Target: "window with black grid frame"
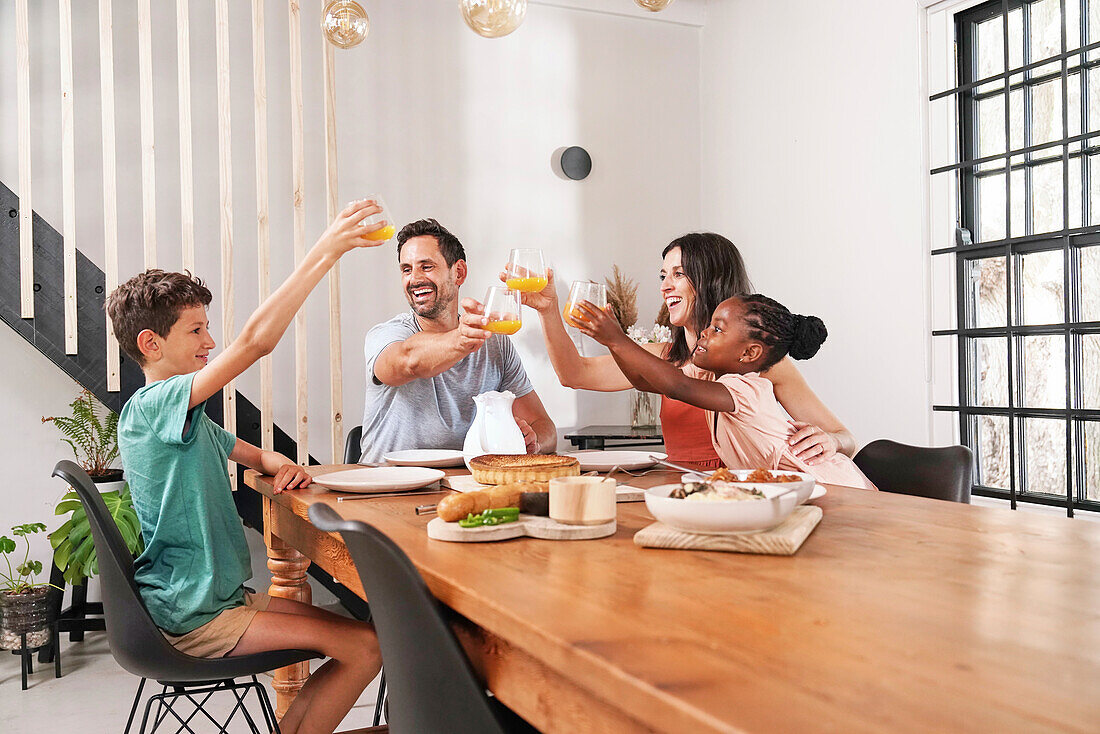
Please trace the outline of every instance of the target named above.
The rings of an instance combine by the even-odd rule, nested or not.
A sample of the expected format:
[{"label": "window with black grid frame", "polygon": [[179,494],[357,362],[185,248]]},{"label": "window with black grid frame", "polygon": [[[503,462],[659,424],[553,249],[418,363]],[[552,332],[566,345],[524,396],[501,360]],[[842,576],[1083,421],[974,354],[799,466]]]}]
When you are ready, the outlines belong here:
[{"label": "window with black grid frame", "polygon": [[974,493],[1068,508],[1100,510],[1100,0],[994,0],[955,15],[958,86],[931,96],[931,100],[955,100],[959,124],[956,162],[932,169],[933,176],[954,176],[958,202],[955,246],[932,251],[934,257],[955,260],[956,328],[932,333],[957,340],[958,404],[934,406],[936,410],[957,412],[962,441],[973,449],[979,463]]}]

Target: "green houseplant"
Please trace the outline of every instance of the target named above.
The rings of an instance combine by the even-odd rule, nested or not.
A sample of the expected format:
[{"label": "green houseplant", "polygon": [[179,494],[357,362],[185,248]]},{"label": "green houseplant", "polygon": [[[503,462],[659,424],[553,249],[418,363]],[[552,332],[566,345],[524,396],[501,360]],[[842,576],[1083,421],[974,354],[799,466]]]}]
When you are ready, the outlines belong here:
[{"label": "green houseplant", "polygon": [[[72,412],[69,416],[45,417],[41,421],[54,423],[62,433],[63,439],[73,450],[77,460],[96,484],[102,498],[120,531],[131,553],[137,555],[143,548],[140,526],[128,487],[122,479],[123,471],[111,466],[119,457],[117,437],[118,414],[104,408],[101,416],[98,402],[90,391],[84,389],[70,405]],[[68,584],[75,585],[98,573],[98,563],[87,516],[76,492],[70,489],[55,506],[55,515],[69,515],[68,520],[48,536],[54,551],[54,561]]]},{"label": "green houseplant", "polygon": [[22,562],[13,567],[10,556],[18,551],[17,541],[7,536],[0,536],[0,552],[4,557],[7,568],[6,574],[0,567],[0,649],[15,649],[21,646],[21,635],[25,634],[27,647],[32,648],[47,644],[49,636],[46,596],[50,584],[36,582],[35,578],[43,569],[42,561],[30,559],[30,545],[29,536],[46,530],[44,523],[26,523],[10,528],[17,539],[21,537],[26,548]]}]

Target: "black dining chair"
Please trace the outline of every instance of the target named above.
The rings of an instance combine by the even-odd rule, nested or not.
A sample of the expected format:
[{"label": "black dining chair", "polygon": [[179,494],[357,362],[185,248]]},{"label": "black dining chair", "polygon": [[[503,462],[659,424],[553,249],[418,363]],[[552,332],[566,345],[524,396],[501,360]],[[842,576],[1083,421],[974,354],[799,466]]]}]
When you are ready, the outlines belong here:
[{"label": "black dining chair", "polygon": [[372,615],[381,650],[388,689],[387,723],[395,734],[421,734],[427,732],[448,732],[452,734],[499,734],[507,732],[536,732],[527,723],[489,697],[444,617],[441,607],[406,554],[388,537],[375,528],[362,522],[345,520],[326,504],[316,503],[309,507],[309,519],[322,531],[341,534],[358,571],[365,594],[370,600]]},{"label": "black dining chair", "polygon": [[[91,480],[81,467],[64,459],[56,465],[53,475],[64,480],[76,490],[89,519],[101,579],[106,630],[112,655],[122,668],[141,678],[124,732],[130,732],[146,681],[151,678],[162,685],[162,691],[151,696],[146,704],[140,732],[155,731],[171,714],[180,726],[179,731],[191,731],[190,723],[200,712],[223,733],[240,710],[254,734],[261,732],[245,704],[249,690],[255,691],[260,703],[265,732],[279,731],[275,714],[265,689],[257,680],[256,674],[323,656],[319,652],[303,650],[279,650],[247,655],[212,658],[197,658],[176,650],[159,631],[145,607],[134,579],[134,563],[120,532]],[[218,722],[204,707],[214,693],[231,692],[237,700],[225,722]],[[191,707],[181,713],[173,708],[180,698],[190,701]],[[150,723],[154,701],[158,705]],[[238,683],[237,678],[250,679]]]},{"label": "black dining chair", "polygon": [[346,438],[344,450],[344,464],[355,464],[359,462],[362,452],[361,447],[362,425],[351,428]]},{"label": "black dining chair", "polygon": [[858,452],[854,459],[855,465],[882,491],[964,503],[969,503],[975,471],[973,452],[966,446],[955,446],[932,448],[912,446],[882,439],[870,442]]}]

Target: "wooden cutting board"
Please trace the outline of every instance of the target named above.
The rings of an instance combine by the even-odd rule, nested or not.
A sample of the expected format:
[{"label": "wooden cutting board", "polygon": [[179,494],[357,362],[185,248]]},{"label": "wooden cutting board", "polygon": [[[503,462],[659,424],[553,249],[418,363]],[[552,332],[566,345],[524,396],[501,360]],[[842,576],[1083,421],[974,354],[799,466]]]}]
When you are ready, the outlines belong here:
[{"label": "wooden cutting board", "polygon": [[802,504],[783,523],[769,530],[759,532],[729,535],[706,535],[683,532],[669,527],[661,522],[656,522],[638,531],[634,536],[634,543],[643,547],[719,551],[779,555],[793,555],[820,521],[823,513],[820,507]]},{"label": "wooden cutting board", "polygon": [[470,528],[463,528],[456,522],[447,522],[438,517],[431,520],[426,527],[429,537],[438,540],[457,542],[483,542],[505,540],[521,537],[529,537],[553,540],[585,540],[605,537],[615,534],[617,526],[615,519],[599,525],[573,525],[563,524],[546,517],[522,514],[516,522],[493,526]]}]

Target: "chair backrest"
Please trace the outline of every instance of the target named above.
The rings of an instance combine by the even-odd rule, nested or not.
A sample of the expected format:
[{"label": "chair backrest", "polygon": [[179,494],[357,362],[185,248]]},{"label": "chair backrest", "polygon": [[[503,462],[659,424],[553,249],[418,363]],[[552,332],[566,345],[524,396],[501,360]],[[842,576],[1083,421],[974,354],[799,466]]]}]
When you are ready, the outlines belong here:
[{"label": "chair backrest", "polygon": [[870,442],[854,457],[854,462],[879,489],[884,491],[964,503],[969,503],[975,470],[974,458],[970,449],[964,446],[953,446],[937,448],[916,447],[883,439]]},{"label": "chair backrest", "polygon": [[362,426],[360,425],[351,429],[346,437],[344,455],[344,464],[355,464],[359,462],[362,454],[361,444]]},{"label": "chair backrest", "polygon": [[108,640],[112,655],[123,668],[136,675],[156,679],[165,675],[164,663],[185,657],[168,643],[145,608],[135,581],[133,560],[121,534],[94,484],[82,468],[71,461],[63,460],[56,465],[53,475],[66,481],[77,493],[86,511],[97,555]]},{"label": "chair backrest", "polygon": [[484,687],[478,680],[460,645],[444,619],[440,606],[407,556],[394,542],[375,528],[359,521],[345,521],[328,505],[317,503],[309,507],[309,518],[321,531],[341,533],[357,569],[370,606],[382,653],[390,704],[387,718],[392,731],[398,734],[417,732],[490,733],[505,731],[491,709]]}]

